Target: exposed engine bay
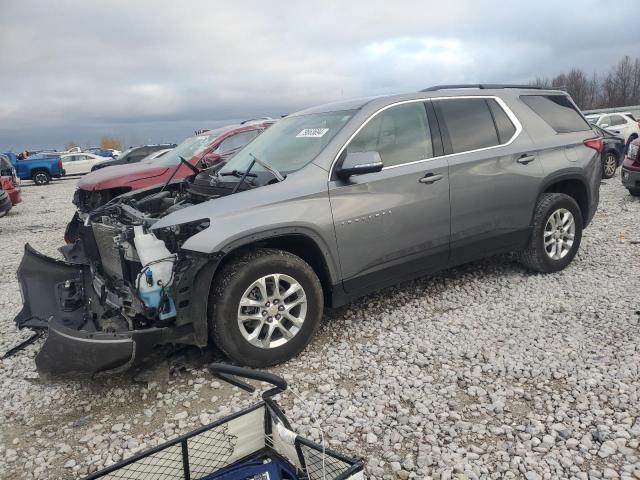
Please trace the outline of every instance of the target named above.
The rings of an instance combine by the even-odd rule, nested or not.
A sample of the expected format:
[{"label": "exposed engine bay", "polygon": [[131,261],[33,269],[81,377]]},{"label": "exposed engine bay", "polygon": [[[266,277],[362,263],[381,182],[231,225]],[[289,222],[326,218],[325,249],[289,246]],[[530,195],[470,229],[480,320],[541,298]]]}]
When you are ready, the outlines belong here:
[{"label": "exposed engine bay", "polygon": [[157,343],[183,343],[206,347],[208,341],[206,312],[210,285],[218,260],[216,256],[182,251],[181,247],[186,239],[210,226],[208,218],[153,231],[149,228],[162,217],[185,208],[277,180],[268,174],[261,178],[249,171],[219,174],[220,165],[180,181],[121,195],[78,219],[78,241],[60,249],[67,262],[49,258],[37,252],[27,244],[18,275],[22,291],[24,307],[15,320],[19,328],[48,329],[48,338],[36,361],[39,372],[47,374],[114,372],[128,368]]}]

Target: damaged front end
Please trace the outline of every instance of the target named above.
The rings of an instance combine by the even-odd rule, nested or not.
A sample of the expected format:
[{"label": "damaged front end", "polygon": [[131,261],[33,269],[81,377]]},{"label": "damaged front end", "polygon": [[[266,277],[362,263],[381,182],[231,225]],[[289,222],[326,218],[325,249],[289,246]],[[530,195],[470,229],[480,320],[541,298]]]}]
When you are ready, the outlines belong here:
[{"label": "damaged front end", "polygon": [[[138,362],[158,344],[176,343],[206,346],[208,341],[207,320],[207,306],[209,289],[219,258],[180,250],[181,238],[208,226],[208,220],[163,232],[157,236],[149,230],[158,217],[148,205],[137,204],[135,196],[93,212],[79,229],[77,242],[60,250],[70,261],[57,260],[38,253],[27,243],[18,273],[24,307],[15,319],[17,327],[48,331],[47,340],[36,358],[37,370],[45,376],[49,375],[114,373],[127,369]],[[169,192],[161,198],[174,197],[175,192]]]}]

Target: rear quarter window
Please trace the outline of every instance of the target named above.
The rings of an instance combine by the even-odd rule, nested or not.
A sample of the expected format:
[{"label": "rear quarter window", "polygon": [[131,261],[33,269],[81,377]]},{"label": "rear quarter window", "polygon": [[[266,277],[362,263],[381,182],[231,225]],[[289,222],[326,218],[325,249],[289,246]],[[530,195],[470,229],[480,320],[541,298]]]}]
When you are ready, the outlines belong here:
[{"label": "rear quarter window", "polygon": [[589,124],[583,119],[567,95],[523,95],[519,98],[550,126],[556,133],[567,133],[585,131],[591,130]]},{"label": "rear quarter window", "polygon": [[471,98],[449,99],[444,98],[433,101],[439,120],[443,121],[446,126],[451,144],[451,153],[460,153],[499,145],[499,141],[495,124],[488,103],[482,98]]}]

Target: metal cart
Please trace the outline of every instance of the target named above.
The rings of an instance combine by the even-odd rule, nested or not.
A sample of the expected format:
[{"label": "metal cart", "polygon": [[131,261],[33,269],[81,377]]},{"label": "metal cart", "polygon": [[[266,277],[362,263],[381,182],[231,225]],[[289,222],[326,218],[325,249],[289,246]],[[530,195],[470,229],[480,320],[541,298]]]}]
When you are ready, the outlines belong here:
[{"label": "metal cart", "polygon": [[253,386],[237,378],[241,377],[268,383],[274,386],[262,394],[262,401],[255,405],[151,449],[140,453],[91,475],[86,479],[163,480],[314,480],[318,479],[329,480],[364,479],[362,460],[349,458],[299,436],[294,431],[273,397],[287,389],[286,380],[273,374],[222,364],[211,364],[208,368],[212,374],[223,380],[249,392],[256,391]]}]

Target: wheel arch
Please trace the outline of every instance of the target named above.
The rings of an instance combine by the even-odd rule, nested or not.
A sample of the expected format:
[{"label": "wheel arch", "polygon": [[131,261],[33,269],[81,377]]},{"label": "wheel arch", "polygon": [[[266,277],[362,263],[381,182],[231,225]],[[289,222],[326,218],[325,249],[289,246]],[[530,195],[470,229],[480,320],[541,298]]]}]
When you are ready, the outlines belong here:
[{"label": "wheel arch", "polygon": [[237,239],[223,247],[221,251],[222,257],[216,271],[220,271],[226,263],[232,261],[235,257],[248,249],[267,248],[273,248],[289,252],[301,258],[310,265],[320,280],[324,296],[325,304],[331,304],[331,293],[334,286],[339,283],[339,274],[337,265],[333,261],[329,249],[315,232],[303,227],[290,227],[282,229],[270,230],[253,234]]},{"label": "wheel arch", "polygon": [[563,193],[573,198],[579,206],[583,220],[583,224],[585,227],[590,217],[589,192],[588,183],[584,177],[577,173],[563,173],[549,178],[544,182],[538,196],[538,201],[543,193]]}]

